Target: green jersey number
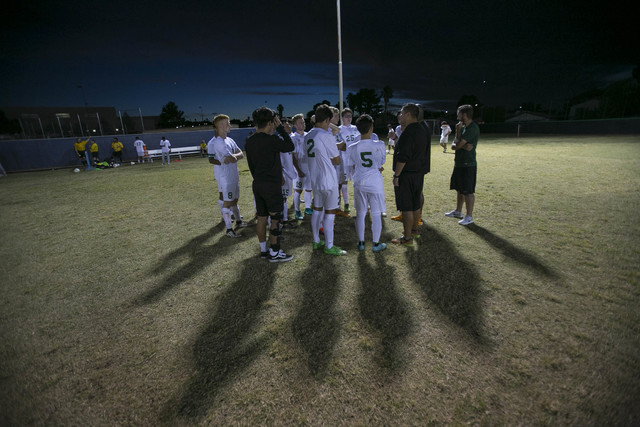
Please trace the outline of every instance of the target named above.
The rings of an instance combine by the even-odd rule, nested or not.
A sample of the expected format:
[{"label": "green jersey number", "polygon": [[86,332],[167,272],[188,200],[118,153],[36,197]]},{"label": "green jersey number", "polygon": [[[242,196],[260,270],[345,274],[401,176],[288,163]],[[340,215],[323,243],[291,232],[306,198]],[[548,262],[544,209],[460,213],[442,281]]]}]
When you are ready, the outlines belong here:
[{"label": "green jersey number", "polygon": [[360,156],[362,160],[361,166],[368,168],[373,166],[373,162],[372,159],[367,157],[372,155],[372,152],[362,152],[361,151]]},{"label": "green jersey number", "polygon": [[307,157],[315,157],[315,152],[312,152],[313,149],[315,144],[313,139],[309,139],[307,142],[308,147],[307,148]]}]

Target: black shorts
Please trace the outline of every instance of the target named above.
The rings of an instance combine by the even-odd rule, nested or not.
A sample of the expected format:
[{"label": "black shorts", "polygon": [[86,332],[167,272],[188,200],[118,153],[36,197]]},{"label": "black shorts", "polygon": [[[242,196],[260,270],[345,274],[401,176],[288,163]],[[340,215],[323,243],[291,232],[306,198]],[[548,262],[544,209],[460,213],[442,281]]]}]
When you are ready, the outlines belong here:
[{"label": "black shorts", "polygon": [[397,210],[401,212],[412,211],[416,211],[420,209],[420,200],[423,189],[424,179],[424,173],[402,173],[399,178],[399,186],[394,187]]},{"label": "black shorts", "polygon": [[261,182],[253,181],[252,188],[255,200],[257,215],[264,217],[269,216],[269,212],[279,213],[283,211],[284,199],[282,195],[282,188],[279,183]]},{"label": "black shorts", "polygon": [[475,192],[477,171],[477,166],[472,166],[468,167],[454,167],[450,182],[450,189],[455,190],[463,194],[474,194]]}]

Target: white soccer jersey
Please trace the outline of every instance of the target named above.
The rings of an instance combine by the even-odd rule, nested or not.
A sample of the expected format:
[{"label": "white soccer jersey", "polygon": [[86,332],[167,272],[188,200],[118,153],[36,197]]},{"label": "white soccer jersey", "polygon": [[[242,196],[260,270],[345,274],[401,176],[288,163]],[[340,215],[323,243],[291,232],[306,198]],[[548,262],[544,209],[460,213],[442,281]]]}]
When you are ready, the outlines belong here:
[{"label": "white soccer jersey", "polygon": [[449,135],[452,131],[450,127],[450,126],[447,125],[443,127],[442,128],[440,140],[441,143],[445,143],[448,142],[448,137]]},{"label": "white soccer jersey", "polygon": [[239,152],[239,148],[233,139],[229,138],[213,137],[208,144],[208,152],[209,156],[213,155],[216,160],[220,161],[221,165],[220,166],[214,165],[214,173],[216,180],[226,183],[235,183],[239,182],[239,175],[236,161],[235,162],[224,164],[224,158]]},{"label": "white soccer jersey", "polygon": [[330,160],[340,156],[339,151],[336,145],[336,139],[330,131],[315,127],[305,137],[306,153],[308,158],[309,172],[313,190],[326,190],[338,188],[338,181],[335,167]]},{"label": "white soccer jersey", "polygon": [[298,165],[304,174],[307,175],[309,172],[305,143],[304,139],[308,132],[306,132],[302,135],[294,131],[290,136],[294,144],[295,149],[294,150],[298,164]]},{"label": "white soccer jersey", "polygon": [[402,130],[401,125],[397,125],[395,129],[396,137],[397,135],[398,140],[396,140],[396,142],[398,141],[402,132]]},{"label": "white soccer jersey", "polygon": [[160,142],[160,146],[162,150],[163,153],[168,153],[171,146],[170,141],[165,139],[164,142],[162,139]]},{"label": "white soccer jersey", "polygon": [[349,146],[347,150],[348,162],[349,167],[353,168],[352,179],[355,187],[370,193],[384,193],[384,189],[383,178],[380,169],[386,160],[386,151],[384,143],[378,140],[365,139],[357,142]]},{"label": "white soccer jersey", "polygon": [[283,174],[287,180],[293,180],[297,178],[297,172],[293,164],[292,152],[287,152],[285,153],[280,153],[280,156]]},{"label": "white soccer jersey", "polygon": [[343,139],[348,146],[352,144],[360,139],[360,134],[355,125],[351,125],[347,126],[343,125],[340,128],[340,133]]},{"label": "white soccer jersey", "polygon": [[144,143],[143,141],[139,139],[134,141],[134,146],[139,156],[142,156],[144,153]]}]

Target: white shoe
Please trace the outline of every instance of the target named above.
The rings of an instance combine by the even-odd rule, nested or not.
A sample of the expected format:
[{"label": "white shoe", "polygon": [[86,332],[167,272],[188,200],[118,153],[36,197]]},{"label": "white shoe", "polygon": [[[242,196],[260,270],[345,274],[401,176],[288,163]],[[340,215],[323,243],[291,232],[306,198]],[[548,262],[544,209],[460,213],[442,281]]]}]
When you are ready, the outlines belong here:
[{"label": "white shoe", "polygon": [[463,218],[462,212],[455,210],[451,210],[453,211],[447,212],[444,215],[448,217],[461,218]]},{"label": "white shoe", "polygon": [[276,254],[272,255],[269,252],[268,261],[272,263],[279,262],[285,262],[289,261],[293,259],[293,255],[289,255],[284,252],[280,249]]},{"label": "white shoe", "polygon": [[387,217],[387,213],[386,212],[382,212],[381,215],[383,217]]},{"label": "white shoe", "polygon": [[465,226],[474,223],[474,219],[471,216],[467,215],[461,220],[457,222],[460,223],[458,224]]},{"label": "white shoe", "polygon": [[241,235],[236,233],[234,230],[231,229],[227,231],[226,236],[232,238],[240,238],[241,236]]}]

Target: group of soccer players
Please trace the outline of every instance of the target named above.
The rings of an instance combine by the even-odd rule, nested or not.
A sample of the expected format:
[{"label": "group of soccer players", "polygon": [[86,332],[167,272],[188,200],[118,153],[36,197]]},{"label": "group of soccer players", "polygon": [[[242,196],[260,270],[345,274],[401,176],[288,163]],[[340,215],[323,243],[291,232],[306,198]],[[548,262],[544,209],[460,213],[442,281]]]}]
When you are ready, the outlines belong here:
[{"label": "group of soccer players", "polygon": [[[273,110],[263,106],[252,113],[256,132],[247,139],[245,147],[248,165],[253,177],[253,190],[261,257],[273,262],[289,261],[294,257],[280,248],[280,237],[283,224],[288,224],[287,199],[293,190],[295,220],[303,220],[305,216],[311,216],[312,250],[320,250],[329,255],[345,255],[346,251],[334,244],[334,231],[335,215],[350,217],[348,181],[353,181],[355,207],[357,214],[355,224],[358,250],[365,250],[365,216],[370,213],[373,241],[372,250],[377,253],[386,249],[386,244],[381,242],[382,218],[386,213],[382,173],[388,151],[385,145],[373,132],[373,119],[365,113],[352,126],[353,112],[346,108],[342,113],[342,125],[338,127],[339,109],[325,105],[319,105],[312,119],[314,127],[305,133],[306,124],[303,114],[297,114],[290,120],[281,121]],[[214,166],[214,174],[218,185],[220,210],[227,229],[226,236],[234,238],[239,236],[232,225],[235,219],[237,228],[246,227],[237,205],[239,194],[239,177],[237,162],[245,156],[233,139],[229,138],[230,124],[228,115],[219,115],[214,118],[215,135],[207,145],[208,159]],[[267,248],[266,231],[269,226],[270,247]],[[301,204],[304,191],[304,209]]]}]

